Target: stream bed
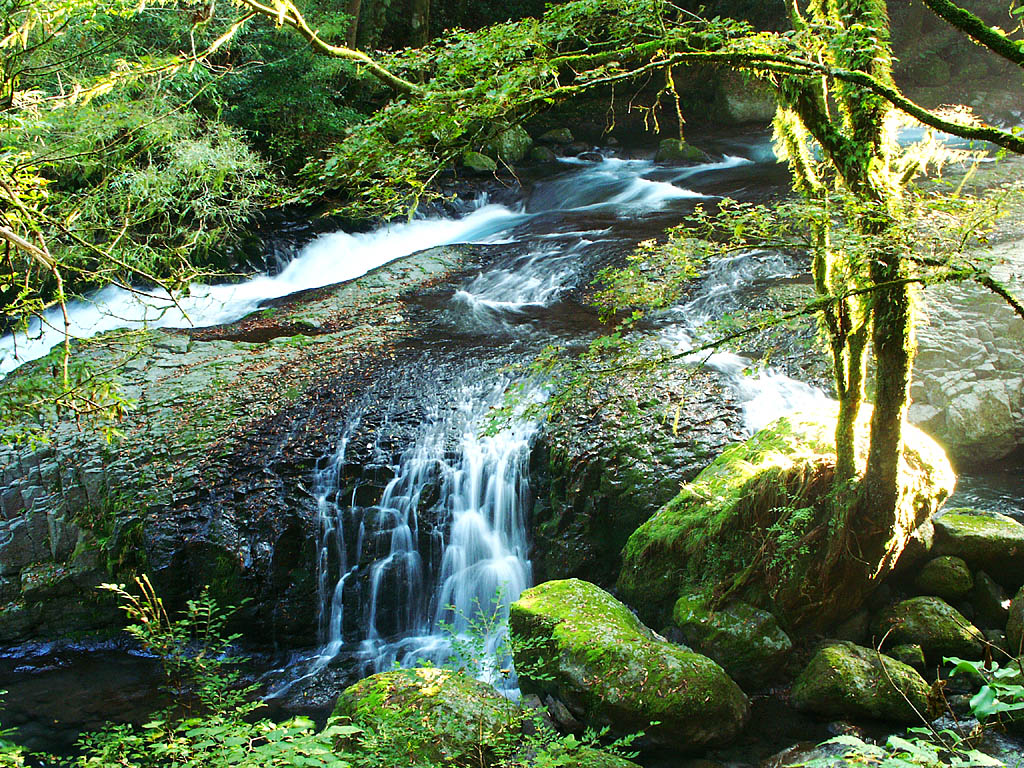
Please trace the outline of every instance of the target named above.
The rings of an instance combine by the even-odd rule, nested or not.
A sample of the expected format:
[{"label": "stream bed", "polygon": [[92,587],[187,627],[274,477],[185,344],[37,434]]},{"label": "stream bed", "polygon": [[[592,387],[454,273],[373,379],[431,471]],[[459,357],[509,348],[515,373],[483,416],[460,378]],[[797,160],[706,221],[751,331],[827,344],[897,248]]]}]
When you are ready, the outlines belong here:
[{"label": "stream bed", "polygon": [[[578,348],[600,331],[596,316],[582,299],[597,270],[620,259],[637,242],[657,235],[701,204],[713,205],[721,196],[760,201],[786,190],[786,168],[776,163],[766,136],[758,134],[697,142],[711,153],[709,162],[687,167],[660,166],[642,157],[565,158],[525,179],[522,194],[507,206],[476,199],[456,218],[422,219],[363,234],[328,233],[307,244],[280,271],[231,285],[197,286],[179,305],[110,288],[71,308],[74,333],[87,337],[115,327],[212,325],[234,322],[271,299],[348,279],[415,251],[446,243],[477,242],[499,250],[483,269],[413,305],[422,333],[399,349],[391,366],[344,415],[334,444],[324,445],[309,481],[317,506],[317,591],[318,635],[307,646],[257,657],[252,673],[265,682],[273,714],[323,706],[310,691],[402,664],[442,663],[453,653],[453,641],[492,616],[500,627],[509,605],[533,581],[528,522],[534,493],[529,472],[531,442],[541,425],[523,417],[485,435],[488,413],[518,376],[510,366],[527,363],[549,343]],[[99,647],[63,645],[16,648],[0,656],[0,689],[7,690],[3,720],[32,748],[67,753],[77,733],[109,720],[138,721],[160,704],[155,661],[116,643]],[[791,256],[757,250],[716,265],[689,297],[658,320],[659,343],[683,353],[707,334],[707,322],[776,284],[803,280],[804,265]],[[748,433],[787,413],[827,401],[821,389],[772,369],[750,372],[748,359],[722,351],[706,360],[741,405]],[[779,712],[774,697],[754,699],[754,724],[738,749],[754,760],[798,740],[827,738],[823,724]],[[1024,488],[1018,455],[990,472],[963,477],[956,502],[1020,515]],[[3,372],[46,352],[58,338],[55,321],[18,340],[8,337],[1,342]],[[495,673],[509,661],[493,656],[476,670],[479,676],[515,691],[516,678]],[[524,400],[540,401],[547,395],[542,382],[527,383]],[[485,642],[499,648],[501,631],[486,631]]]}]

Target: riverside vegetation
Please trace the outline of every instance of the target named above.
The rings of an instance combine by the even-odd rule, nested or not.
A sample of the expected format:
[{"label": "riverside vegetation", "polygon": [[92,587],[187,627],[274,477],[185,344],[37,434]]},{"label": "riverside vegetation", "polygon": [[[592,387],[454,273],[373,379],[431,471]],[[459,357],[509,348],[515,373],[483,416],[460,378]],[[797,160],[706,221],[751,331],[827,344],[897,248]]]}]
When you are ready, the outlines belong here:
[{"label": "riverside vegetation", "polygon": [[[897,141],[898,107],[926,125],[1022,151],[1019,134],[962,114],[922,109],[896,89],[885,3],[851,0],[786,4],[787,32],[758,31],[748,22],[699,17],[665,3],[574,2],[554,5],[544,15],[445,36],[431,45],[371,58],[354,47],[372,36],[357,2],[354,19],[329,7],[250,2],[187,9],[195,27],[162,2],[148,9],[108,2],[9,3],[2,47],[8,141],[3,150],[4,314],[12,330],[91,287],[141,281],[172,292],[205,273],[241,268],[247,223],[261,206],[300,201],[362,217],[438,202],[448,167],[521,165],[532,145],[527,126],[553,103],[655,74],[664,79],[644,117],[682,123],[684,65],[708,61],[753,73],[775,94],[777,153],[789,163],[799,201],[764,207],[725,203],[690,219],[603,274],[597,300],[614,329],[577,358],[551,349],[534,366],[552,381],[552,427],[607,383],[610,368],[642,390],[685,355],[652,355],[644,337],[645,312],[672,306],[707,266],[735,249],[771,246],[801,253],[810,265],[814,294],[808,302],[723,335],[735,339],[816,316],[839,403],[834,412],[785,418],[736,445],[650,443],[694,459],[668,484],[638,482],[610,439],[572,453],[573,440],[548,446],[546,478],[563,492],[536,541],[546,547],[568,530],[584,538],[585,558],[544,557],[546,581],[523,592],[509,610],[519,685],[536,709],[520,707],[460,670],[426,667],[377,673],[343,691],[327,726],[255,719],[254,691],[232,672],[224,614],[199,582],[230,603],[244,595],[241,558],[196,545],[181,559],[128,510],[138,489],[116,487],[123,465],[100,456],[84,512],[63,486],[68,516],[24,517],[2,619],[5,635],[19,640],[61,626],[62,603],[76,602],[104,573],[193,568],[175,582],[187,618],[173,621],[145,578],[140,596],[118,589],[134,638],[167,663],[176,706],[140,728],[118,725],[83,740],[78,765],[630,765],[595,734],[625,739],[650,755],[710,749],[739,739],[751,716],[751,699],[774,683],[789,684],[792,706],[820,717],[883,720],[927,729],[875,741],[849,733],[808,752],[783,754],[778,764],[995,765],[991,732],[1021,727],[1024,525],[991,512],[939,509],[953,488],[953,469],[938,444],[905,423],[914,357],[914,304],[917,286],[974,280],[1024,315],[1012,291],[975,254],[1009,192],[978,199],[913,183],[944,163],[972,157],[940,146],[932,134],[906,148]],[[404,289],[473,268],[473,255],[434,254],[378,274],[372,311],[354,304],[351,286],[332,289],[247,323],[242,339],[221,336],[203,353],[175,334],[147,333],[123,364],[105,367],[106,353],[65,347],[5,383],[4,420],[9,440],[33,443],[79,421],[84,429],[104,428],[115,453],[134,407],[116,385],[131,359],[192,354],[185,368],[224,365],[217,349],[250,364],[241,393],[188,376],[173,385],[195,398],[188,435],[161,421],[141,508],[182,503],[177,484],[235,492],[234,481],[201,474],[194,454],[223,449],[235,428],[326,396],[309,385],[350,364],[356,349],[386,358],[406,326]],[[293,502],[263,485],[257,491],[274,499],[256,515],[221,525],[226,539],[252,525],[279,548],[256,562],[269,594],[288,593],[281,606],[241,607],[293,627],[297,580],[311,580],[301,525],[282,513]],[[929,0],[927,7],[1016,68],[1024,61],[1014,36],[949,3]],[[640,488],[637,508],[591,500],[572,485],[579,466],[600,467],[597,488]],[[679,414],[624,402],[618,429],[636,429],[654,411],[661,432],[678,433]],[[81,629],[112,624],[110,602],[80,606]],[[665,160],[688,163],[696,154],[675,137],[663,148]],[[288,341],[249,356],[252,332]],[[411,39],[423,35],[423,3],[414,8]],[[17,766],[23,751],[6,744],[2,759]],[[294,81],[315,83],[309,98],[297,99]],[[287,27],[297,38],[274,35],[260,20]],[[579,578],[576,567],[630,604]],[[328,15],[315,32],[303,13]],[[272,53],[275,73],[258,75]],[[268,462],[285,463],[268,442]],[[25,474],[45,472],[39,456]]]}]

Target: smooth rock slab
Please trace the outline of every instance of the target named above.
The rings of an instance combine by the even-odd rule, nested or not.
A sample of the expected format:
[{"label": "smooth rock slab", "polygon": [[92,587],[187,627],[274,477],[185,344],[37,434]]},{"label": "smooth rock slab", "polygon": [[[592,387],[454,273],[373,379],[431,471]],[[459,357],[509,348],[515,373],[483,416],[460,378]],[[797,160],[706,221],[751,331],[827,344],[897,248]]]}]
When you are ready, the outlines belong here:
[{"label": "smooth rock slab", "polygon": [[877,641],[885,637],[887,646],[913,644],[920,645],[929,663],[939,662],[943,656],[956,656],[969,659],[981,659],[983,635],[971,622],[940,598],[924,596],[910,599],[891,606],[880,614],[872,627]]},{"label": "smooth rock slab", "polygon": [[928,685],[917,671],[908,665],[873,650],[846,641],[828,645],[819,650],[793,684],[791,699],[797,709],[829,717],[863,717],[909,723],[920,723],[920,716],[928,713]]},{"label": "smooth rock slab", "polygon": [[686,751],[709,744],[727,742],[738,734],[749,716],[749,703],[737,684],[711,659],[661,639],[643,624],[624,605],[593,584],[574,579],[547,582],[525,591],[511,608],[510,623],[513,634],[521,639],[514,656],[522,690],[556,696],[585,724],[596,727],[609,726],[616,734],[644,731],[648,745]]},{"label": "smooth rock slab", "polygon": [[958,508],[946,510],[935,518],[935,540],[933,554],[959,556],[974,568],[984,570],[1006,585],[1015,588],[1024,582],[1024,525],[1009,517],[995,512]]}]

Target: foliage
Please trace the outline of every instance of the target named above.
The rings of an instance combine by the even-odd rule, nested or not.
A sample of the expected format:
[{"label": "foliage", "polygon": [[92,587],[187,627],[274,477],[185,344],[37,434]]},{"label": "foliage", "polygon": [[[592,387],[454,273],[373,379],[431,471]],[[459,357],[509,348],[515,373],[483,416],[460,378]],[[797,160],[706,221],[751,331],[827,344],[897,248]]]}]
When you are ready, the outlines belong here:
[{"label": "foliage", "polygon": [[981,687],[970,700],[971,711],[983,725],[999,721],[1010,713],[1024,711],[1024,670],[1019,659],[1012,659],[1005,667],[994,661],[976,661],[953,657],[944,660],[954,665],[950,676],[963,675],[975,680],[983,681]]},{"label": "foliage", "polygon": [[821,747],[838,752],[838,756],[816,758],[801,764],[809,768],[844,768],[848,766],[872,765],[881,768],[975,768],[1004,766],[1002,762],[973,748],[970,741],[951,729],[937,732],[924,728],[910,729],[906,737],[892,735],[881,745],[872,743],[854,735],[841,735],[824,742]]}]

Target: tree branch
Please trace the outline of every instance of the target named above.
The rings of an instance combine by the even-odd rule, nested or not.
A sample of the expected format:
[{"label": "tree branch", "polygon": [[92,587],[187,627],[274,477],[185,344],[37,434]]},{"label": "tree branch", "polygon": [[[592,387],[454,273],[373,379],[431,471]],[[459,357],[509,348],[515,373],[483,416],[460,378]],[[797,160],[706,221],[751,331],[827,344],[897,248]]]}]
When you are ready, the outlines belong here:
[{"label": "tree branch", "polygon": [[335,46],[321,39],[309,25],[291,0],[272,0],[273,5],[267,5],[257,0],[237,0],[240,4],[274,21],[278,26],[286,25],[294,29],[316,49],[320,52],[333,57],[352,61],[363,66],[378,79],[400,92],[411,95],[421,95],[424,91],[423,87],[402,78],[389,71],[363,52],[343,46]]},{"label": "tree branch", "polygon": [[1019,42],[1013,40],[1000,30],[989,25],[976,15],[948,0],[921,0],[925,5],[946,22],[962,31],[980,44],[1002,57],[1020,66],[1024,66],[1024,49]]}]

